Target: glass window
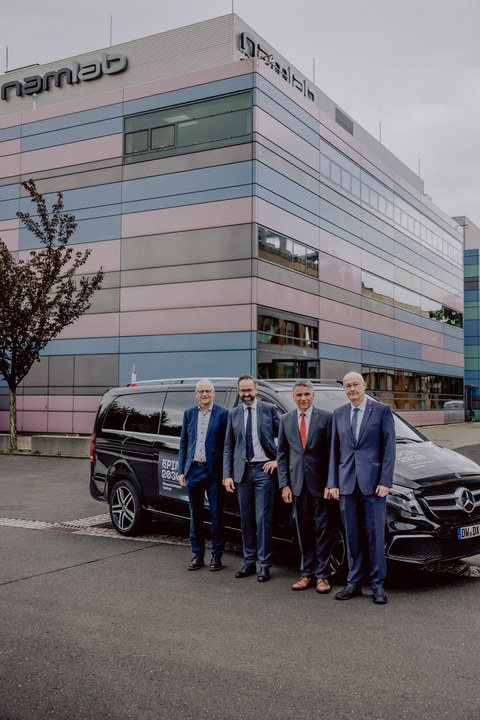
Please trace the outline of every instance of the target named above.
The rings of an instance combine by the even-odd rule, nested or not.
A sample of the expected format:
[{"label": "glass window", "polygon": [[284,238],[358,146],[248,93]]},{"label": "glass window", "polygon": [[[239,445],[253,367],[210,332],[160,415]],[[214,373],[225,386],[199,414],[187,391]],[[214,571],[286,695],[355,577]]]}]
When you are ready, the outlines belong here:
[{"label": "glass window", "polygon": [[103,425],[104,430],[121,430],[131,432],[154,434],[158,434],[159,423],[164,397],[164,393],[136,393],[131,395],[120,396],[112,403],[107,412]]},{"label": "glass window", "polygon": [[169,436],[180,437],[184,411],[196,404],[195,394],[190,390],[180,391],[171,391],[168,392],[162,415],[160,430],[160,434]]},{"label": "glass window", "polygon": [[141,159],[149,159],[168,156],[180,153],[230,145],[235,143],[252,141],[252,93],[249,91],[180,106],[171,107],[125,118],[125,162],[136,162]]},{"label": "glass window", "polygon": [[363,272],[362,275],[362,294],[366,296],[389,304],[393,304],[393,283],[382,278]]},{"label": "glass window", "polygon": [[165,126],[166,127],[153,128],[151,132],[151,149],[158,149],[166,147],[172,147],[175,143],[175,125]]},{"label": "glass window", "polygon": [[125,153],[136,153],[146,151],[148,148],[148,133],[147,129],[146,130],[134,132],[125,134]]},{"label": "glass window", "polygon": [[258,250],[260,258],[275,263],[284,267],[308,274],[314,277],[318,277],[319,253],[315,250],[284,236],[265,228],[259,226],[258,231]]}]

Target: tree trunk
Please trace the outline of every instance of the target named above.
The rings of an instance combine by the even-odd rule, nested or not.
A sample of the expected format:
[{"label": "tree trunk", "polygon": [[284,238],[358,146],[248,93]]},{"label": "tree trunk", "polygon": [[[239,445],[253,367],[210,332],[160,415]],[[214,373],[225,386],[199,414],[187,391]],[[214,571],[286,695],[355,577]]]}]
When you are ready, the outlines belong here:
[{"label": "tree trunk", "polygon": [[10,414],[10,450],[14,451],[18,450],[17,420],[16,390],[16,388],[14,389],[9,388]]}]

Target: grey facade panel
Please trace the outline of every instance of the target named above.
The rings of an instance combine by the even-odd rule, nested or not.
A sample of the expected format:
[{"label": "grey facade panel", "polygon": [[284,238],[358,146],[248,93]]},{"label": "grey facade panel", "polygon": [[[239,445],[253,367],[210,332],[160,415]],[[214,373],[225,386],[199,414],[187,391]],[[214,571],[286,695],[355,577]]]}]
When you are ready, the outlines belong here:
[{"label": "grey facade panel", "polygon": [[119,360],[117,355],[83,355],[79,356],[75,356],[74,377],[74,383],[76,388],[84,388],[88,387],[92,389],[92,394],[98,394],[100,388],[110,386],[118,382],[118,364]]},{"label": "grey facade panel", "polygon": [[120,289],[118,288],[102,289],[98,290],[94,293],[89,310],[87,310],[86,314],[106,313],[113,312],[119,312],[120,308]]},{"label": "grey facade panel", "polygon": [[162,268],[169,266],[192,265],[199,263],[236,260],[251,257],[251,224],[234,226],[220,227],[159,235],[123,239],[121,253],[122,271],[127,270],[157,267]]},{"label": "grey facade panel", "polygon": [[250,277],[252,273],[252,261],[248,259],[219,262],[199,263],[192,265],[183,265],[122,271],[122,288],[153,285],[224,279],[244,277]]},{"label": "grey facade panel", "polygon": [[62,388],[73,387],[74,383],[74,356],[51,356],[48,358],[49,364],[49,381],[51,387]]},{"label": "grey facade panel", "polygon": [[321,297],[348,305],[353,307],[360,308],[362,307],[362,297],[358,294],[333,285],[322,282],[320,284],[320,297]]}]

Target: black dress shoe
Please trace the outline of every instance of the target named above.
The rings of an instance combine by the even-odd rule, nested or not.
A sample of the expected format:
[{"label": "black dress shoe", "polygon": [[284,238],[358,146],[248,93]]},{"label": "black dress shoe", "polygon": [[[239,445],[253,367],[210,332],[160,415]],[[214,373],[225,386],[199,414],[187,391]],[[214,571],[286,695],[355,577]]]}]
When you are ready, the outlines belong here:
[{"label": "black dress shoe", "polygon": [[373,594],[372,598],[374,603],[377,604],[387,604],[388,600],[387,596],[385,594],[383,587],[380,587],[376,588],[372,588],[372,592]]},{"label": "black dress shoe", "polygon": [[242,578],[247,577],[247,576],[256,574],[256,567],[255,563],[252,563],[248,564],[244,564],[242,568],[240,570],[235,573],[235,578]]},{"label": "black dress shoe", "polygon": [[350,584],[347,584],[343,589],[335,594],[335,598],[338,600],[348,600],[354,597],[363,595],[362,591],[362,587]]},{"label": "black dress shoe", "polygon": [[260,582],[266,582],[270,580],[270,572],[269,568],[262,568],[260,572],[257,577],[257,581]]},{"label": "black dress shoe", "polygon": [[195,554],[187,566],[188,570],[197,570],[203,566],[204,566],[204,556],[201,554]]},{"label": "black dress shoe", "polygon": [[211,571],[218,571],[222,569],[223,565],[222,566],[221,556],[217,555],[213,556],[212,556],[209,567],[210,572]]}]

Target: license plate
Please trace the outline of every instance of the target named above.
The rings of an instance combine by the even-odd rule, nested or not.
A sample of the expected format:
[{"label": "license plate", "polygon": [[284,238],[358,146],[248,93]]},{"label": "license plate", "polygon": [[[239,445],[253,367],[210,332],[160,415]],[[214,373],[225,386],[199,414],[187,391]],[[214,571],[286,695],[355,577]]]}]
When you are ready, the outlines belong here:
[{"label": "license plate", "polygon": [[480,524],[470,526],[457,528],[457,539],[460,540],[478,537],[480,537]]}]

